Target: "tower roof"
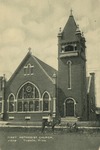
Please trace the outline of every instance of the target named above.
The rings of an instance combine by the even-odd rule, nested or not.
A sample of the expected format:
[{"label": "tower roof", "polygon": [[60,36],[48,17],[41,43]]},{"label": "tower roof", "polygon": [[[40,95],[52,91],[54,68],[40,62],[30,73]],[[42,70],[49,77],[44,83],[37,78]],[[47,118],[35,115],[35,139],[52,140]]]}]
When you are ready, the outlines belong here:
[{"label": "tower roof", "polygon": [[72,11],[67,22],[63,30],[62,34],[63,36],[62,35],[63,40],[66,40],[66,42],[72,42],[77,41],[77,36],[75,35],[77,27],[76,23],[72,14]]}]

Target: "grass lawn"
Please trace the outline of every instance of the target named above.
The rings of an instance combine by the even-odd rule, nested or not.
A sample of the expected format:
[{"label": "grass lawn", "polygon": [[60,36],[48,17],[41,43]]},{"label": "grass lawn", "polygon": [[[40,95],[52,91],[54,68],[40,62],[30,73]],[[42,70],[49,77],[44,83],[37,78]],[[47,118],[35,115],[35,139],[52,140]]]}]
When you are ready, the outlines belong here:
[{"label": "grass lawn", "polygon": [[53,134],[52,132],[48,131],[43,134],[41,131],[37,130],[38,131],[24,130],[26,129],[22,130],[16,130],[9,128],[11,129],[4,130],[3,128],[1,129],[0,130],[0,150],[99,150],[100,144],[100,132],[90,133],[74,133],[56,132]]}]

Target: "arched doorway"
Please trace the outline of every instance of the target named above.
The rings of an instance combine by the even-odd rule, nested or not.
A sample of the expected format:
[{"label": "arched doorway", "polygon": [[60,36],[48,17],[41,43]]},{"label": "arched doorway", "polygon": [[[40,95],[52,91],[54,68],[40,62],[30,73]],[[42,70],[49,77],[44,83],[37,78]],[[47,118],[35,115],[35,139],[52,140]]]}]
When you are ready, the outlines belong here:
[{"label": "arched doorway", "polygon": [[65,109],[64,107],[65,116],[75,116],[75,100],[71,99],[73,98],[69,98],[65,100]]}]

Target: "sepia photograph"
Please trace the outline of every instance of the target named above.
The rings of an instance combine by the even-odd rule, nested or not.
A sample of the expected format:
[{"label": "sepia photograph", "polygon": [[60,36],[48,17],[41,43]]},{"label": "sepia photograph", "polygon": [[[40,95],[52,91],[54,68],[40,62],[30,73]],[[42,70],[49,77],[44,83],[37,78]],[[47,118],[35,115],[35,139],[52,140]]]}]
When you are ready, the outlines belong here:
[{"label": "sepia photograph", "polygon": [[100,74],[100,12],[100,0],[83,0],[85,1],[77,0],[0,0],[0,150],[100,150]]}]

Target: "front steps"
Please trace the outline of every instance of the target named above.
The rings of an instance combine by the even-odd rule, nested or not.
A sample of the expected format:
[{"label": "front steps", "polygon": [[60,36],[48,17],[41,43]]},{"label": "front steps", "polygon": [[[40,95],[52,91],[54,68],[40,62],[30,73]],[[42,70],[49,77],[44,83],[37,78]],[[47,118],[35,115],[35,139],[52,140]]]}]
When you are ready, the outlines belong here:
[{"label": "front steps", "polygon": [[78,121],[79,120],[75,117],[63,117],[65,118],[61,118],[61,123],[62,125],[66,125],[68,123],[74,123]]}]

